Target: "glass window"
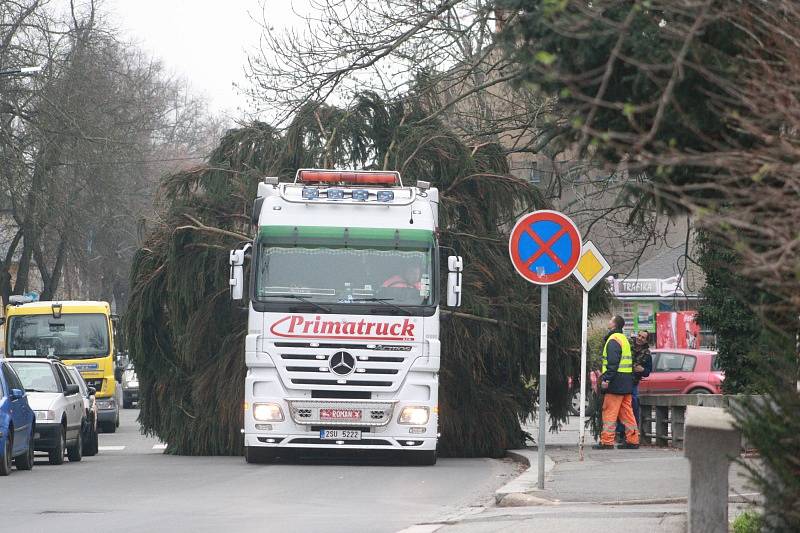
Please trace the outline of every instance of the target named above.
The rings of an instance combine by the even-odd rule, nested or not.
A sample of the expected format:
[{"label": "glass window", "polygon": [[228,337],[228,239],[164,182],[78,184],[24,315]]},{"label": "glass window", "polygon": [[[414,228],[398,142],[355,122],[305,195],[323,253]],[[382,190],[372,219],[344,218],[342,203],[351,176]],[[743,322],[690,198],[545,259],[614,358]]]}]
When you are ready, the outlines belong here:
[{"label": "glass window", "polygon": [[691,372],[694,370],[696,362],[696,357],[692,356],[685,356],[681,370],[685,372]]},{"label": "glass window", "polygon": [[297,305],[291,300],[305,300],[321,304],[335,312],[346,313],[353,305],[390,306],[435,306],[436,283],[435,243],[433,233],[425,230],[400,230],[372,228],[284,227],[262,227],[257,252],[255,279],[255,301]]},{"label": "glass window", "polygon": [[722,369],[720,361],[718,355],[713,355],[715,356],[712,356],[711,366],[711,370],[714,371],[722,371]]},{"label": "glass window", "polygon": [[655,372],[671,372],[680,371],[683,369],[684,361],[684,356],[679,354],[667,353],[660,353],[654,368]]},{"label": "glass window", "polygon": [[42,315],[11,316],[8,326],[9,327],[7,356],[57,356],[66,359],[91,358],[107,355],[109,351],[108,320],[104,314],[70,314],[64,313],[57,319],[48,314]]},{"label": "glass window", "polygon": [[7,384],[10,389],[16,389],[25,390],[14,370],[8,365],[4,363],[3,367],[3,371]]},{"label": "glass window", "polygon": [[88,393],[88,390],[85,382],[80,375],[79,371],[75,368],[70,366],[71,367],[67,367],[67,372],[72,379],[73,382],[78,385],[82,395],[87,397]]},{"label": "glass window", "polygon": [[11,365],[17,373],[26,391],[35,392],[61,392],[62,390],[56,378],[56,376],[49,362],[10,362]]}]

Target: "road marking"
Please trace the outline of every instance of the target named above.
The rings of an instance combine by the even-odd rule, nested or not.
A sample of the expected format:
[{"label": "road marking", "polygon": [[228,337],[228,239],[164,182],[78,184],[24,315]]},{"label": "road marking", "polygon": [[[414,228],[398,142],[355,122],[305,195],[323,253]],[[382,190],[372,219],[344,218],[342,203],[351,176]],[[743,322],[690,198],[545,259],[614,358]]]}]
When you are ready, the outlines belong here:
[{"label": "road marking", "polygon": [[442,528],[444,524],[422,524],[420,525],[415,525],[402,530],[396,533],[433,533]]},{"label": "road marking", "polygon": [[155,450],[164,450],[167,448],[167,444],[159,443],[161,444],[157,444],[153,445],[152,449]]},{"label": "road marking", "polygon": [[124,450],[127,446],[99,446],[98,449],[100,451],[120,451]]}]

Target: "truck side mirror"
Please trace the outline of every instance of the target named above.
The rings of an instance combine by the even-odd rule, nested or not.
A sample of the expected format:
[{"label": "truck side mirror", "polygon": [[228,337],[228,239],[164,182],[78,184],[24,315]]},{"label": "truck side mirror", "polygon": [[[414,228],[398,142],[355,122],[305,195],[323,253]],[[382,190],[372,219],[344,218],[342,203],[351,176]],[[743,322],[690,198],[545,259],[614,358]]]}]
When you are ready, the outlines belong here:
[{"label": "truck side mirror", "polygon": [[230,271],[229,282],[232,300],[242,300],[244,288],[244,268],[245,254],[252,245],[249,243],[240,249],[231,251],[229,260],[230,264]]},{"label": "truck side mirror", "polygon": [[447,305],[451,307],[459,307],[461,304],[462,288],[462,282],[463,260],[461,256],[448,256],[448,263],[447,298]]}]

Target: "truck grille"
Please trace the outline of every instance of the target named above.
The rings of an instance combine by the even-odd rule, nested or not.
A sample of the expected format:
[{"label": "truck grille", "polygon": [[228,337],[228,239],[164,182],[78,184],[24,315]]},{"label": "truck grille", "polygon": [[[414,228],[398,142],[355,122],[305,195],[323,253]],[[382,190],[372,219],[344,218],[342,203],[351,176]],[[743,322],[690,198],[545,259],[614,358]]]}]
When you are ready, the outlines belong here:
[{"label": "truck grille", "polygon": [[88,387],[92,387],[95,388],[97,393],[101,391],[103,383],[103,379],[85,379],[86,384]]},{"label": "truck grille", "polygon": [[[414,346],[398,344],[358,344],[336,343],[277,342],[265,348],[273,354],[278,353],[273,358],[284,382],[295,388],[302,389],[366,391],[393,391],[399,389],[402,380],[417,354]],[[346,358],[347,366],[337,368],[337,364],[342,362],[342,353]]]},{"label": "truck grille", "polygon": [[[396,401],[336,401],[324,400],[288,399],[290,414],[294,422],[298,424],[329,427],[334,426],[384,426],[390,422]],[[349,419],[343,420],[322,420],[320,416],[320,409],[353,409],[362,411],[360,420]]]}]

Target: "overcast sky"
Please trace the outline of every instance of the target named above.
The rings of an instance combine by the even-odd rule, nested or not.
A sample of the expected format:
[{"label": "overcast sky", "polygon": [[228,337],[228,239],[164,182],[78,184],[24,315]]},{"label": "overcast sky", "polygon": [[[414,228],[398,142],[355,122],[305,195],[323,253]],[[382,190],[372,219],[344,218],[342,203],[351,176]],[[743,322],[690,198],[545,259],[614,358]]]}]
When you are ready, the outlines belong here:
[{"label": "overcast sky", "polygon": [[[223,113],[233,118],[238,117],[237,108],[248,110],[247,99],[236,90],[233,83],[245,84],[244,70],[248,50],[257,47],[262,28],[252,19],[261,20],[261,3],[257,0],[228,0],[224,2],[217,0],[105,0],[104,5],[111,16],[111,22],[144,48],[163,61],[170,71],[186,78],[194,92],[207,98],[212,111]],[[292,4],[297,9],[306,5],[307,0],[264,0],[270,23],[277,31],[293,22]]]}]

